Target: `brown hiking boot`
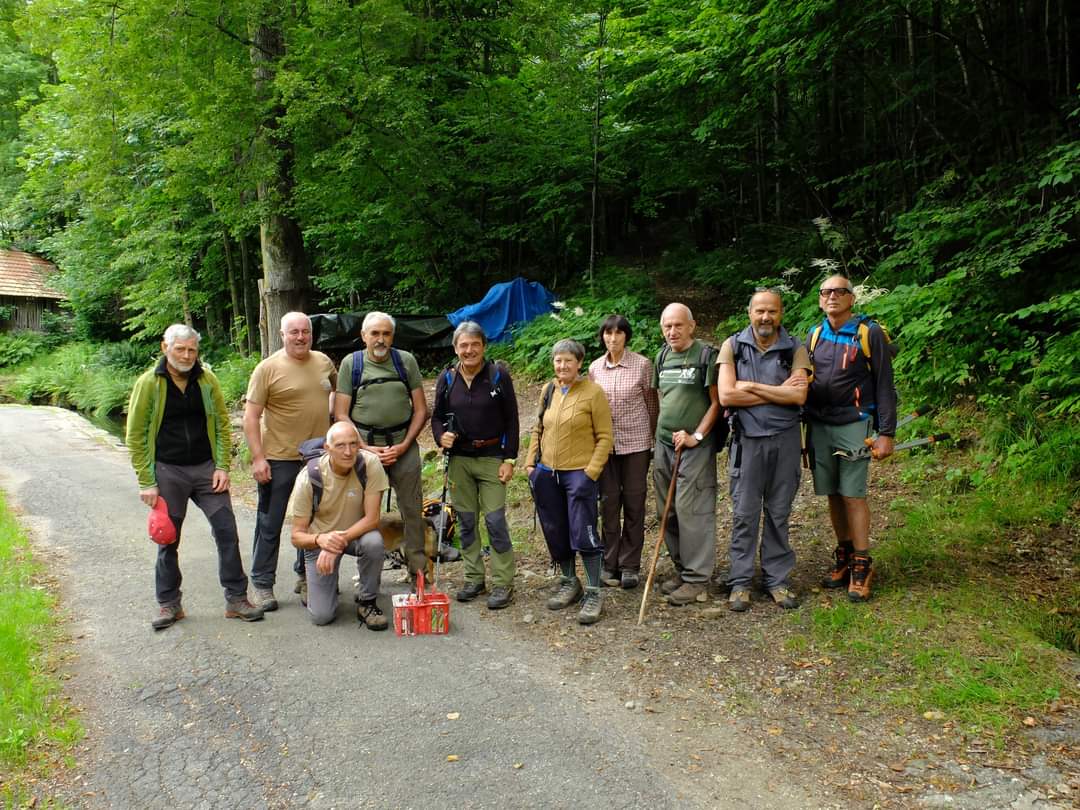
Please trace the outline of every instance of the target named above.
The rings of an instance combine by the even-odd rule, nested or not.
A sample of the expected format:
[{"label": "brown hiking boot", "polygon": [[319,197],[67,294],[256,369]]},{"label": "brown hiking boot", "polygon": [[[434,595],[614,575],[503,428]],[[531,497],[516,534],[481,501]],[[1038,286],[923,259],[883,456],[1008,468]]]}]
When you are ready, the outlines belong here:
[{"label": "brown hiking boot", "polygon": [[669,604],[676,606],[686,605],[696,601],[703,602],[708,600],[707,586],[706,583],[690,583],[684,582],[682,585],[667,595],[667,600]]},{"label": "brown hiking boot", "polygon": [[828,589],[834,589],[846,586],[850,578],[850,561],[855,548],[849,543],[840,543],[836,548],[833,554],[835,561],[834,567],[821,579],[821,586]]},{"label": "brown hiking boot", "polygon": [[864,602],[869,600],[871,593],[871,586],[874,572],[872,564],[872,558],[868,555],[858,553],[852,556],[850,581],[848,589],[848,599],[853,602]]},{"label": "brown hiking boot", "polygon": [[684,583],[680,575],[677,573],[670,578],[666,580],[661,584],[660,588],[662,595],[668,595],[681,587]]},{"label": "brown hiking boot", "polygon": [[165,629],[186,616],[181,606],[177,605],[161,605],[151,622],[153,629],[158,630]]},{"label": "brown hiking boot", "polygon": [[263,619],[264,611],[259,607],[254,606],[247,598],[237,599],[226,602],[225,618],[238,618],[246,622],[257,621]]}]

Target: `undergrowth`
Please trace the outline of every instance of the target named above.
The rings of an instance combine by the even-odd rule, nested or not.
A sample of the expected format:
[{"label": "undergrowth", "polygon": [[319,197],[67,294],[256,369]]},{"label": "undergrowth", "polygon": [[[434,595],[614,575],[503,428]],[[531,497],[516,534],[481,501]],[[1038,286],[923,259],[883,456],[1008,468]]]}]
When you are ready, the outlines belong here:
[{"label": "undergrowth", "polygon": [[45,767],[44,750],[52,747],[69,748],[82,734],[79,724],[70,716],[59,694],[59,683],[48,664],[49,648],[58,638],[55,598],[37,580],[40,570],[31,558],[29,545],[0,493],[0,785],[0,801],[7,803],[19,798],[27,776]]}]

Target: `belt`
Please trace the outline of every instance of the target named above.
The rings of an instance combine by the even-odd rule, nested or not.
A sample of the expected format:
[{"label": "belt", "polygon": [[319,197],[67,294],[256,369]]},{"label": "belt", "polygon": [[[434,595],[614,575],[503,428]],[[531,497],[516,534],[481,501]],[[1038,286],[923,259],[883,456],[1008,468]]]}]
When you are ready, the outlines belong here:
[{"label": "belt", "polygon": [[495,438],[476,440],[472,440],[468,443],[472,448],[477,449],[494,446],[495,445],[501,444],[502,440],[500,436]]}]

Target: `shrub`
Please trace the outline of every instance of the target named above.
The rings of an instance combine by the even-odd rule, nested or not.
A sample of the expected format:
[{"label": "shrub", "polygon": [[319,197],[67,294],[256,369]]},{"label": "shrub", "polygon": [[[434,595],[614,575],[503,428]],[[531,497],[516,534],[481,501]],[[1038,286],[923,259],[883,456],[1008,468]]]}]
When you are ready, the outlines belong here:
[{"label": "shrub", "polygon": [[0,334],[0,368],[4,368],[18,365],[32,358],[45,348],[45,339],[39,334],[28,332],[20,333],[6,333]]}]

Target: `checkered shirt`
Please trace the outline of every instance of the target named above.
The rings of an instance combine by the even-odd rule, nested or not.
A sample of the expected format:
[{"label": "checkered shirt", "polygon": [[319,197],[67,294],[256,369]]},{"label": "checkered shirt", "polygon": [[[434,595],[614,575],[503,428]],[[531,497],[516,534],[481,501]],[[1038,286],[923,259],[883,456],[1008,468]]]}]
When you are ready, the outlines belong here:
[{"label": "checkered shirt", "polygon": [[614,430],[614,454],[621,455],[652,449],[653,444],[652,427],[655,423],[658,410],[657,392],[652,386],[653,371],[651,362],[640,354],[626,350],[618,364],[610,365],[607,353],[593,361],[589,367],[588,378],[603,388],[610,405]]}]

